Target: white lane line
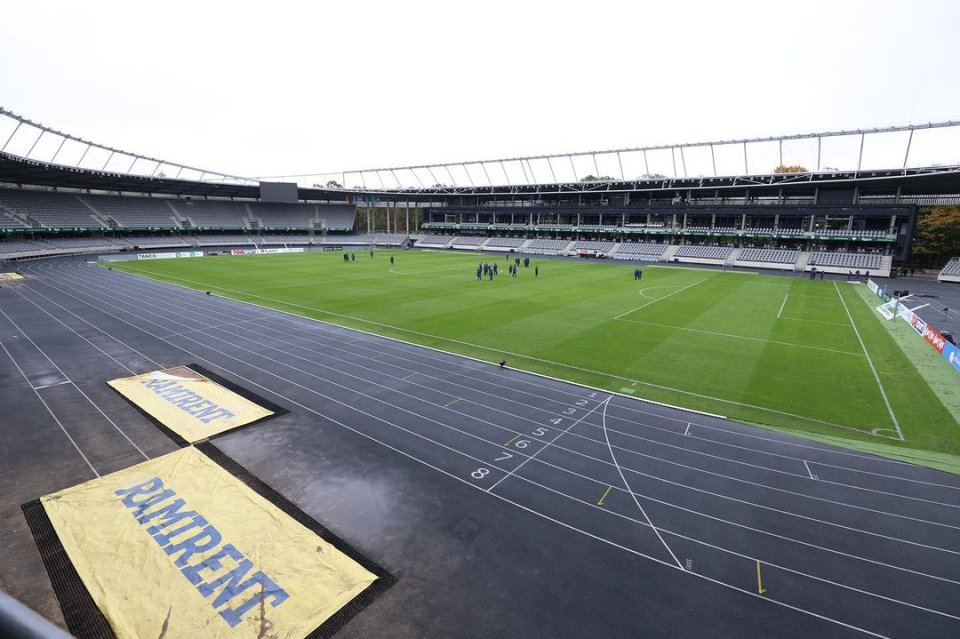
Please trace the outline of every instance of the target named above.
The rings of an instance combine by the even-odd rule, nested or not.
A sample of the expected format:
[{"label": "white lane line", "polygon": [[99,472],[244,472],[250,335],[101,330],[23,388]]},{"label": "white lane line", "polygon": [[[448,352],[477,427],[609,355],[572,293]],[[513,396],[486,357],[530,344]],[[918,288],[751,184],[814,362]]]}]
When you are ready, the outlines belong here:
[{"label": "white lane line", "polygon": [[44,389],[73,383],[69,380],[63,380],[63,381],[46,384],[38,386],[33,386],[34,390],[40,390]]},{"label": "white lane line", "polygon": [[816,479],[818,478],[813,475],[808,463],[805,459],[803,462],[809,475],[811,479]]},{"label": "white lane line", "polygon": [[215,328],[235,326],[260,320],[262,317],[254,317],[225,323],[213,326],[185,330],[171,333],[163,337],[167,338],[185,335],[191,333],[206,330],[210,328]]},{"label": "white lane line", "polygon": [[684,432],[684,436],[690,435],[689,434],[690,428],[692,424],[692,422],[688,422],[686,428]]},{"label": "white lane line", "polygon": [[146,355],[119,340],[99,327],[93,324],[59,303],[45,295],[38,290],[26,284],[25,288],[34,294],[46,300],[65,311],[82,322],[100,333],[138,356],[158,368],[165,368],[165,367]]},{"label": "white lane line", "polygon": [[691,288],[708,280],[713,279],[713,276],[710,276],[693,283],[669,294],[646,303],[614,317],[613,319],[620,319],[625,316],[633,313],[641,309],[657,303]]},{"label": "white lane line", "polygon": [[778,312],[777,316],[779,319],[782,315],[782,312],[789,296],[789,293],[786,293],[781,306]]},{"label": "white lane line", "polygon": [[[957,618],[949,614],[927,609],[907,602],[902,602],[898,600],[878,594],[860,590],[854,587],[843,585],[845,584],[838,584],[822,578],[811,575],[807,575],[798,571],[789,568],[777,566],[770,562],[764,562],[781,568],[787,571],[806,576],[812,579],[835,585],[839,587],[859,592],[882,599],[902,604],[907,606],[921,609],[938,614],[953,618]],[[273,390],[262,385],[247,379],[242,376],[237,374],[230,370],[197,354],[176,345],[171,342],[167,342],[172,346],[210,363],[217,367],[232,373],[239,378],[260,388],[262,388],[266,391],[293,403],[299,405],[309,411],[322,416],[322,417],[327,417],[312,409],[287,398]],[[435,467],[426,462],[415,457],[409,454],[394,448],[384,443],[383,445],[421,463],[457,479],[462,482],[480,489],[478,486],[448,472]],[[699,544],[714,548],[722,552],[726,552],[734,555],[741,556],[737,552],[714,546],[708,543],[683,536],[678,533],[674,533],[670,531],[666,531],[669,533],[679,537],[684,538]],[[276,374],[269,371],[263,371],[272,376],[289,383],[292,385],[297,386],[314,394],[324,397],[323,395],[314,390],[301,385],[293,381]],[[662,564],[671,566],[673,565],[656,558],[648,556],[633,550],[627,549],[634,553]],[[158,337],[157,336],[144,329],[121,318],[113,316],[122,321],[145,333],[154,337]],[[382,444],[376,439],[359,431],[356,431],[350,427],[330,419],[335,423],[339,424],[367,438]],[[221,354],[230,359],[243,363],[243,360],[232,356],[216,349],[212,348],[210,349]],[[574,501],[580,501],[588,505],[587,503],[555,490],[545,486],[540,486],[548,490],[563,495]],[[502,498],[505,501],[519,506],[536,514],[540,514],[549,520],[550,518],[528,508]],[[595,536],[588,533],[584,533],[597,539],[611,544],[620,547],[616,544],[600,537]],[[450,449],[462,455],[478,461],[480,460],[460,451],[456,451],[455,449]],[[617,514],[617,516],[632,520],[639,524],[643,524],[644,523],[625,516]],[[556,523],[563,525],[574,530],[580,530],[562,522],[557,521]],[[202,346],[204,346],[203,343],[191,338],[186,338]],[[726,585],[731,588],[737,589],[737,588],[728,584],[724,584],[723,582],[716,581],[715,583]],[[422,435],[415,433],[411,433],[418,437],[432,441]],[[539,485],[524,478],[520,477],[519,478],[532,484]],[[159,326],[161,325],[149,320],[145,320],[148,322]],[[367,414],[358,409],[354,408],[353,409],[362,414]],[[374,418],[389,424],[386,420],[374,417]],[[450,448],[442,444],[436,443],[440,446],[446,448]],[[395,425],[393,425],[398,428],[407,431],[402,427]],[[837,552],[826,548],[822,549],[832,552]],[[818,613],[810,613],[816,617]],[[779,603],[774,600],[768,599],[775,603]],[[711,581],[715,581],[709,578],[703,577]],[[928,576],[936,579],[936,577],[929,575]],[[500,498],[500,496],[494,494],[494,496]],[[111,315],[108,311],[103,311]],[[840,625],[845,625],[842,621]],[[689,573],[693,575],[698,573]],[[537,460],[542,463],[542,460]],[[908,571],[909,572],[916,572],[914,571]],[[670,503],[665,505],[671,505]],[[763,532],[762,530],[757,532]],[[843,552],[838,554],[844,554]],[[870,559],[865,561],[871,561]],[[786,604],[789,608],[789,604]],[[333,401],[338,401],[334,399]],[[703,575],[696,575],[699,576]]]},{"label": "white lane line", "polygon": [[686,571],[683,565],[679,560],[674,553],[648,515],[634,492],[631,488],[621,467],[617,459],[610,441],[606,425],[606,410],[611,398],[609,396],[603,404],[602,418],[603,430],[604,435],[610,456],[625,487],[632,497],[635,504],[650,527],[654,532],[676,564],[680,570]]},{"label": "white lane line", "polygon": [[[598,404],[589,410],[550,441],[545,443],[542,447],[532,454],[488,488],[485,491],[489,493],[507,478],[514,475],[518,471],[527,463],[556,442],[562,436],[568,432],[601,406],[605,407],[612,397],[608,396],[604,401]],[[280,352],[284,351],[276,348]]]},{"label": "white lane line", "polygon": [[[629,469],[632,472],[649,477],[656,480],[686,488],[713,496],[719,498],[725,499],[768,510],[805,519],[872,536],[880,537],[912,545],[916,545],[934,550],[950,553],[959,554],[952,551],[919,543],[892,537],[839,524],[820,520],[766,506],[760,505],[704,490],[696,488],[654,476]],[[275,363],[286,367],[334,386],[337,386],[367,398],[375,400],[400,411],[409,413],[414,416],[421,417],[420,415],[412,411],[407,410],[378,398],[373,397],[359,391],[353,390],[334,381],[324,378],[271,357],[245,348],[239,345],[234,341],[210,335],[212,337],[236,348]],[[334,372],[343,372],[313,361],[271,346],[266,347],[283,354],[288,355],[295,359],[301,359],[311,364],[326,368]],[[425,418],[429,421],[446,428],[477,439],[488,444],[499,445],[495,442],[488,441],[466,432],[446,424],[441,423],[431,419]],[[480,419],[470,414],[461,412],[460,414],[466,417],[487,425],[514,433],[514,431],[500,425]],[[662,501],[655,498],[644,495],[644,497],[665,505],[683,510],[687,510],[692,513],[703,516],[709,516]],[[591,457],[587,455],[556,445],[555,447],[602,463],[610,465],[610,462]],[[713,517],[718,521],[721,521],[734,526],[745,527],[742,524]],[[854,558],[868,562],[875,563],[888,566],[882,562],[854,556]],[[206,346],[217,352],[233,359],[241,360],[208,345]],[[338,403],[342,403],[335,399],[327,397],[315,391],[310,391],[316,394]],[[366,383],[370,383],[369,381],[351,374],[345,373],[349,376],[360,380]],[[800,540],[796,540],[784,537],[784,539],[801,544],[809,544]],[[224,330],[234,337],[244,339],[244,336]],[[578,474],[556,465],[559,470],[577,475]],[[147,319],[146,321],[158,326],[162,326],[161,324]],[[186,338],[199,344],[203,345],[203,343],[191,338]],[[420,400],[427,404],[438,405],[426,400]],[[592,481],[600,481],[589,477],[581,476]],[[820,549],[830,552],[837,552],[827,548]],[[892,568],[910,571],[905,569],[895,566],[891,566]],[[772,534],[765,531],[756,530],[763,534]],[[636,452],[629,449],[622,449],[631,453]],[[151,312],[162,319],[165,319],[161,315]],[[277,376],[274,372],[270,374]],[[537,459],[542,463],[548,464]]]},{"label": "white lane line", "polygon": [[[70,442],[96,477],[101,477],[99,473],[67,430],[54,412],[36,389],[31,386],[35,394]],[[30,384],[29,380],[17,361],[13,357],[1,340],[0,346],[17,369],[29,386]]]},{"label": "white lane line", "polygon": [[[85,337],[54,315],[29,298],[19,291],[14,291],[25,300],[69,330],[75,335],[85,341],[91,346],[108,358],[133,375],[134,371]],[[52,384],[40,388],[54,386]]]},{"label": "white lane line", "polygon": [[45,358],[50,362],[65,379],[68,380],[84,399],[100,413],[108,423],[110,423],[117,432],[141,454],[147,461],[151,458],[138,446],[132,441],[122,429],[81,389],[32,339],[28,334],[0,308],[0,315],[3,315],[34,347]]},{"label": "white lane line", "polygon": [[835,280],[834,285],[837,293],[840,298],[844,308],[869,365],[878,386],[885,405],[891,418],[899,439],[904,440],[902,431],[896,416],[893,410],[880,378],[855,323],[839,287]]}]

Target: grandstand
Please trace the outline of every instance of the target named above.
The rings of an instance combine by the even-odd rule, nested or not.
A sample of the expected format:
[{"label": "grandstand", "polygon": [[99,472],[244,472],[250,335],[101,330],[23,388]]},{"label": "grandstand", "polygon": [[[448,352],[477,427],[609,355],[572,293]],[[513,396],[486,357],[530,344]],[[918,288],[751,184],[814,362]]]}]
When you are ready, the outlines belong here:
[{"label": "grandstand", "polygon": [[673,256],[679,258],[685,258],[695,260],[702,260],[721,261],[726,260],[734,248],[729,247],[703,246],[689,245],[685,245],[678,247]]},{"label": "grandstand", "polygon": [[792,268],[797,262],[801,254],[800,250],[773,249],[755,248],[743,248],[737,257],[736,264],[741,265],[784,266],[788,266]]},{"label": "grandstand", "polygon": [[628,260],[659,260],[664,253],[669,248],[669,244],[639,243],[628,242],[620,245],[612,255],[613,259]]},{"label": "grandstand", "polygon": [[450,248],[466,250],[479,250],[486,239],[485,237],[479,236],[457,236],[450,245]]},{"label": "grandstand", "polygon": [[872,271],[881,269],[881,254],[833,252],[815,252],[810,255],[807,265],[819,267],[830,267],[845,270],[867,270]]},{"label": "grandstand", "polygon": [[567,240],[543,239],[535,239],[522,250],[526,253],[545,255],[559,255],[571,242]]},{"label": "grandstand", "polygon": [[960,282],[960,258],[952,258],[943,268],[939,273],[938,278],[939,281],[954,282]]}]

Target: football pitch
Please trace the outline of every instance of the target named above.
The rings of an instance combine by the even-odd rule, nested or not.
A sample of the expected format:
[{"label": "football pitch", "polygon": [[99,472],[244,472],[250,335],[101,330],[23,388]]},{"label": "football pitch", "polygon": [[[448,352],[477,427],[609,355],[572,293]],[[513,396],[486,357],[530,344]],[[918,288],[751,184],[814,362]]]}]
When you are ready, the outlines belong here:
[{"label": "football pitch", "polygon": [[[795,276],[768,276],[746,271],[644,266],[642,281],[634,280],[634,264],[584,262],[531,258],[529,269],[521,265],[515,278],[506,271],[514,256],[412,251],[376,251],[373,257],[364,249],[346,264],[340,252],[250,256],[228,256],[111,263],[111,267],[285,311],[492,362],[507,360],[508,365],[629,395],[795,432],[846,439],[856,447],[879,444],[950,454],[960,453],[960,426],[891,336],[857,285],[842,281],[813,281]],[[499,274],[492,280],[475,276],[479,262],[497,263]]]}]

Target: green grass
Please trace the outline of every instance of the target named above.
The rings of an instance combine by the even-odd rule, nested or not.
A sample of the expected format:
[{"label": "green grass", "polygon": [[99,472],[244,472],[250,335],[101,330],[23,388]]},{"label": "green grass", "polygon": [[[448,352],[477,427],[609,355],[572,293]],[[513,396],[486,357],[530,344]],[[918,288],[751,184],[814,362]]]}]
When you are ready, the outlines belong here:
[{"label": "green grass", "polygon": [[[878,444],[949,454],[960,453],[960,426],[885,327],[856,285],[732,271],[646,266],[642,282],[633,281],[633,265],[537,259],[515,279],[506,275],[506,259],[461,253],[378,251],[373,259],[359,251],[356,262],[344,263],[340,253],[216,257],[110,263],[116,268],[346,326],[492,361],[507,358],[509,365],[644,398],[723,415],[745,422],[872,446]],[[478,261],[497,261],[502,273],[494,282],[475,280]],[[876,376],[857,337],[851,318],[859,331]],[[540,278],[533,278],[533,264],[540,265]],[[389,255],[397,259],[390,270]]]}]

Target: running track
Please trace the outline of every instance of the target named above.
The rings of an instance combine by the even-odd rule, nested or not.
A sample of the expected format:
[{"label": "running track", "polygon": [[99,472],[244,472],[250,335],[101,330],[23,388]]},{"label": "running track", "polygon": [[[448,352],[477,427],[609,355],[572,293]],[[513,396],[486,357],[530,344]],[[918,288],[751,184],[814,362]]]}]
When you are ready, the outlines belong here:
[{"label": "running track", "polygon": [[[52,260],[20,265],[27,279],[0,289],[0,335],[26,338],[1,340],[0,371],[15,371],[30,385],[62,432],[56,445],[70,453],[90,478],[157,454],[102,407],[75,371],[80,352],[88,363],[83,371],[99,385],[111,378],[195,361],[310,420],[371,446],[398,468],[421,465],[433,487],[467,491],[472,508],[563,535],[577,548],[617,560],[605,570],[605,585],[622,592],[632,585],[620,562],[672,592],[679,587],[691,593],[689,600],[657,601],[667,618],[689,613],[690,601],[716,602],[744,623],[715,627],[723,635],[749,628],[752,617],[781,620],[780,636],[960,637],[960,477],[571,385],[134,276],[72,260]],[[634,625],[651,617],[649,612],[599,615],[586,626],[600,634],[668,635],[672,628]],[[269,471],[275,441],[262,434],[263,457],[256,474],[286,494],[282,471]],[[363,551],[401,577],[396,589],[404,587],[404,565],[391,565],[389,542],[369,541]],[[530,596],[512,618],[509,606],[498,612],[505,624],[517,626],[541,596]],[[552,572],[561,572],[570,547],[552,547],[548,536],[543,552],[557,560]],[[269,421],[242,432],[247,444],[271,427]],[[465,606],[463,593],[449,592],[452,607]],[[369,632],[362,620],[376,605],[349,624]],[[310,458],[309,442],[290,456]],[[584,631],[569,619],[570,636]],[[706,620],[719,611],[701,610]]]}]

